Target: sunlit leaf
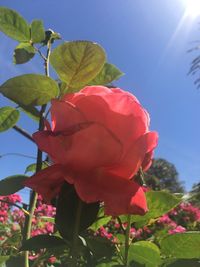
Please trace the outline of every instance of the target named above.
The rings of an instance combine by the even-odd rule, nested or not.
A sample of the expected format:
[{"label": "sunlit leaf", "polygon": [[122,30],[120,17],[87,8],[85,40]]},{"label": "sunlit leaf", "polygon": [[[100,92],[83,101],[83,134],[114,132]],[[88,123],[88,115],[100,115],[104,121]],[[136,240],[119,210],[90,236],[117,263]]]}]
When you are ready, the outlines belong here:
[{"label": "sunlit leaf", "polygon": [[46,216],[41,216],[40,219],[45,222],[55,223],[55,218]]},{"label": "sunlit leaf", "polygon": [[89,228],[94,231],[96,231],[102,226],[106,224],[110,221],[112,217],[110,216],[108,216],[104,215],[104,209],[102,206],[99,210],[97,217],[97,219]]},{"label": "sunlit leaf", "polygon": [[33,20],[31,24],[31,39],[33,43],[39,43],[43,41],[44,41],[45,37],[45,32],[43,24],[43,21],[41,20]]},{"label": "sunlit leaf", "polygon": [[0,132],[6,131],[7,130],[11,128],[16,124],[18,120],[20,115],[19,111],[12,107],[7,107],[9,106],[0,108]]},{"label": "sunlit leaf", "polygon": [[171,235],[169,235],[163,238],[160,243],[161,249],[161,251],[164,255],[180,259],[187,259],[200,258],[200,232],[187,232],[185,233],[179,233]]},{"label": "sunlit leaf", "polygon": [[2,263],[7,261],[10,257],[11,256],[0,256],[0,264],[2,264]]},{"label": "sunlit leaf", "polygon": [[139,242],[132,243],[129,248],[129,250],[128,259],[129,263],[133,261],[140,263],[138,264],[142,264],[146,267],[154,267],[159,266],[159,265],[161,261],[160,255],[160,251],[158,247],[153,243],[148,241],[137,241]]},{"label": "sunlit leaf", "polygon": [[69,88],[79,88],[85,85],[94,78],[101,70],[106,60],[106,56],[104,50],[98,44],[87,41],[74,41],[72,42],[66,42],[62,44],[55,48],[51,54],[50,58],[50,62],[62,81],[66,83]]},{"label": "sunlit leaf", "polygon": [[91,81],[88,83],[91,85],[106,85],[110,83],[115,80],[119,79],[122,75],[124,75],[115,65],[107,63],[105,63],[99,74]]},{"label": "sunlit leaf", "polygon": [[58,95],[59,89],[56,82],[50,78],[43,75],[35,74],[27,74],[19,76],[10,79],[6,81],[3,85],[0,86],[0,92],[6,97],[22,106],[34,106],[46,104],[48,102],[53,98],[54,98]]},{"label": "sunlit leaf", "polygon": [[10,37],[20,42],[29,41],[30,39],[30,31],[29,26],[25,19],[15,11],[7,8],[5,7],[0,7],[0,30]]},{"label": "sunlit leaf", "polygon": [[[36,166],[38,166],[34,163],[29,165],[26,167],[25,173],[30,172],[36,172]],[[48,165],[46,162],[42,162],[42,168],[40,169],[43,169],[49,166]]]},{"label": "sunlit leaf", "polygon": [[15,49],[14,51],[13,60],[15,64],[22,64],[27,62],[34,57],[35,53],[35,50],[33,46],[29,43],[20,43]]}]

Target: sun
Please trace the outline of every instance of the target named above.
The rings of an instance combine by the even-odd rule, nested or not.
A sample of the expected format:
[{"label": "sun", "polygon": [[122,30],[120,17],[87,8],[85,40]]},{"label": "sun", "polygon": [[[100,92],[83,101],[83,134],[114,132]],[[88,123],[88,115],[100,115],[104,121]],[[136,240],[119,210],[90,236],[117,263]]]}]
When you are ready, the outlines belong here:
[{"label": "sun", "polygon": [[191,17],[195,18],[199,16],[200,16],[200,0],[186,0],[185,3],[186,8],[185,9],[185,15]]}]

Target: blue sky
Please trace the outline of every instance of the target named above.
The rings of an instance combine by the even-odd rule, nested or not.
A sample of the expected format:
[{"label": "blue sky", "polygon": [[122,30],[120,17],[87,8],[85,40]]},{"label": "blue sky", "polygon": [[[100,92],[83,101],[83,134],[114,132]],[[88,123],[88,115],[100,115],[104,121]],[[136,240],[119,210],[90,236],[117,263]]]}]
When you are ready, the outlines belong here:
[{"label": "blue sky", "polygon": [[[195,46],[194,41],[199,40],[199,25],[200,17],[192,20],[188,17],[183,18],[185,10],[184,0],[91,0],[60,0],[56,1],[50,0],[37,1],[33,0],[1,0],[1,5],[16,10],[30,22],[36,18],[43,20],[46,29],[51,28],[55,31],[61,33],[64,40],[89,40],[97,42],[104,47],[107,53],[108,61],[119,67],[126,74],[115,84],[135,94],[143,105],[149,111],[151,118],[151,129],[159,132],[159,144],[154,156],[164,158],[175,164],[181,180],[185,181],[185,186],[188,191],[192,184],[200,180],[200,144],[199,140],[200,132],[200,93],[193,84],[194,77],[187,76],[191,60],[199,53],[187,53],[187,50]],[[0,33],[0,84],[11,77],[26,73],[43,73],[42,61],[37,57],[27,64],[16,66],[12,64],[12,56],[13,50],[17,43],[11,40]],[[12,130],[0,134],[0,154],[16,152],[34,156],[37,148]],[[7,156],[0,159],[0,178],[18,173],[22,173],[27,165],[33,162],[34,160],[13,156]],[[37,125],[24,115],[18,123],[32,134],[36,129]],[[0,95],[0,106],[4,106],[10,103]]]}]

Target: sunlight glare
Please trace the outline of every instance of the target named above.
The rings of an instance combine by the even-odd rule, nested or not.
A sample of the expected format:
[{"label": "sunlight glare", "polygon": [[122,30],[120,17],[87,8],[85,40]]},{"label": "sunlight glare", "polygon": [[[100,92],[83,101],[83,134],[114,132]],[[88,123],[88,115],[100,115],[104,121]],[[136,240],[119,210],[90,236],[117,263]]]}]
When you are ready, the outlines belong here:
[{"label": "sunlight glare", "polygon": [[199,16],[200,16],[200,0],[186,0],[185,4],[186,6],[185,15],[191,17],[195,18]]}]

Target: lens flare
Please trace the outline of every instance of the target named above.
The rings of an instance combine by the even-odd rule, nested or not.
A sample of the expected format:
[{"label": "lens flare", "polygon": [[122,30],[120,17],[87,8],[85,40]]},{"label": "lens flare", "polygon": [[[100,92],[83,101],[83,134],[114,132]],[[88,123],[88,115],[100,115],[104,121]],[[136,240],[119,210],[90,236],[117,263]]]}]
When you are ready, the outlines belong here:
[{"label": "lens flare", "polygon": [[186,6],[185,15],[191,17],[195,18],[199,16],[200,16],[200,0],[186,0],[185,3]]}]

